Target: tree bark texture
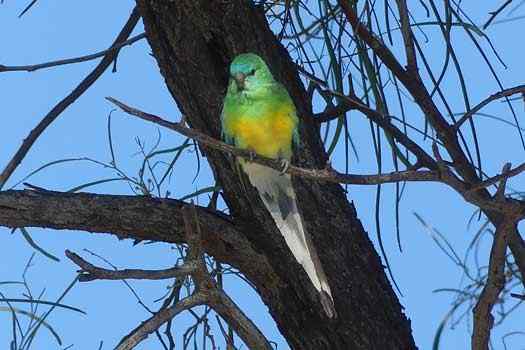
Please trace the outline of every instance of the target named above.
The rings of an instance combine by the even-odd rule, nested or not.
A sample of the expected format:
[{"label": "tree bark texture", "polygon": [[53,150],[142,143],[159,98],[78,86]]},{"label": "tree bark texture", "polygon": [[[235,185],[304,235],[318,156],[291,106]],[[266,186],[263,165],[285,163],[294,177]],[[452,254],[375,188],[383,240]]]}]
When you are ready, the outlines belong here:
[{"label": "tree bark texture", "polygon": [[[235,230],[230,234],[242,236],[241,241],[250,243],[245,256],[232,261],[225,253],[215,257],[239,268],[254,285],[292,349],[415,349],[410,325],[386,277],[382,264],[357,216],[354,208],[339,185],[293,179],[307,230],[312,237],[333,292],[338,318],[334,320],[327,319],[318,300],[316,291],[301,266],[297,263],[258,196],[245,177],[241,179],[230,158],[225,154],[202,147],[216,177],[222,186]],[[216,138],[220,138],[220,115],[228,79],[228,67],[233,57],[244,52],[255,52],[265,59],[276,79],[286,86],[296,105],[301,123],[300,133],[302,144],[295,152],[294,162],[304,167],[323,168],[327,160],[304,88],[288,53],[273,35],[261,10],[246,0],[217,1],[195,0],[137,0],[152,51],[169,90],[191,126]],[[251,254],[268,264],[268,268],[254,269],[249,260]],[[242,254],[239,247],[232,246],[232,255]]]}]

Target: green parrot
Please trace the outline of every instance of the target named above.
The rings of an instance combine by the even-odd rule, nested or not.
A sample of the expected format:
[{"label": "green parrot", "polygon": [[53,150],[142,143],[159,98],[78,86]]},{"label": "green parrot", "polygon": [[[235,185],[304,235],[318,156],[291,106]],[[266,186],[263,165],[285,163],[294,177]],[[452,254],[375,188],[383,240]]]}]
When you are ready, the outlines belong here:
[{"label": "green parrot", "polygon": [[[268,67],[262,58],[252,53],[246,53],[237,56],[230,65],[230,79],[222,111],[222,133],[225,141],[241,149],[246,149],[263,156],[281,160],[285,168],[292,158],[292,143],[298,143],[298,119],[294,104],[285,87],[274,79]],[[318,290],[321,303],[330,319],[336,316],[331,290],[315,249],[305,229],[302,218],[298,210],[295,192],[293,188],[290,175],[258,164],[240,159],[240,166],[247,175],[251,183],[257,190],[262,200],[297,261],[302,265],[313,285]]]}]

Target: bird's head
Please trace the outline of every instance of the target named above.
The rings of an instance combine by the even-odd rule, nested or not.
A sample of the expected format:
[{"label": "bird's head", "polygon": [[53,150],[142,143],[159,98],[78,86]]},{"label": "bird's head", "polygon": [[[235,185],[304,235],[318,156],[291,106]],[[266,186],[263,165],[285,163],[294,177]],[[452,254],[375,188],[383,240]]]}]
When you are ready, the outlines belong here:
[{"label": "bird's head", "polygon": [[236,91],[243,91],[247,92],[255,90],[262,86],[274,82],[272,75],[263,59],[258,55],[251,53],[245,53],[236,56],[230,66],[230,85],[235,84]]}]

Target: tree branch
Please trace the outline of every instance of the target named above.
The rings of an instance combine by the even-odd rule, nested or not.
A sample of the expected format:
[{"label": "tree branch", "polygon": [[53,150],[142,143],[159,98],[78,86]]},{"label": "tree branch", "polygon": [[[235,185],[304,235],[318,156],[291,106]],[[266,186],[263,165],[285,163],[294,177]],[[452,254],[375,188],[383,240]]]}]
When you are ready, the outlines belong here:
[{"label": "tree branch", "polygon": [[415,76],[419,75],[418,74],[417,57],[414,45],[413,38],[413,33],[411,29],[408,8],[405,0],[396,0],[397,5],[400,18],[401,30],[405,47],[406,56],[407,60],[407,71],[411,72]]},{"label": "tree branch", "polygon": [[393,74],[405,87],[436,131],[438,137],[442,142],[453,161],[455,168],[462,177],[469,183],[474,184],[480,181],[473,166],[469,161],[459,144],[455,130],[445,119],[432,99],[428,91],[425,87],[418,72],[411,70],[405,70],[394,55],[365,24],[361,22],[358,15],[348,1],[340,0],[337,2],[340,4],[347,19],[351,25],[355,34],[367,44],[388,68]]},{"label": "tree branch", "polygon": [[[0,226],[11,227],[36,227],[73,230],[112,234],[121,239],[127,238],[172,243],[186,243],[183,227],[182,209],[189,204],[171,199],[161,199],[139,196],[106,195],[83,193],[64,193],[49,191],[42,192],[29,190],[21,191],[0,191]],[[199,219],[199,224],[203,233],[203,246],[207,253],[213,256],[219,261],[227,263],[242,270],[246,276],[259,276],[273,273],[265,255],[255,251],[244,235],[231,221],[230,217],[210,209],[196,206]]]},{"label": "tree branch", "polygon": [[[319,181],[323,181],[348,184],[369,185],[375,185],[383,183],[391,183],[405,181],[440,181],[439,175],[437,171],[424,171],[408,170],[376,175],[344,174],[336,171],[330,167],[323,169],[308,169],[290,165],[286,169],[287,173],[297,176]],[[181,123],[170,122],[158,116],[144,112],[129,106],[111,97],[105,98],[120,108],[125,112],[129,114],[175,131],[185,136],[193,139],[211,148],[255,162],[278,170],[282,170],[282,165],[279,160],[268,158],[254,154],[247,150],[237,148],[209,136],[192,128],[187,128]],[[369,113],[373,113],[376,111],[366,108]],[[386,127],[385,123],[381,123]]]},{"label": "tree branch", "polygon": [[[62,112],[79,98],[84,92],[88,90],[91,86],[111,64],[118,55],[119,49],[107,52],[101,61],[75,89],[57,104],[53,108],[39,123],[29,134],[24,140],[21,146],[9,162],[0,175],[0,191],[9,178],[27,154],[32,146],[47,127],[57,119]],[[134,8],[128,20],[112,45],[112,47],[126,40],[138,22],[140,15],[136,7]]]},{"label": "tree branch", "polygon": [[167,313],[162,309],[157,313],[126,336],[117,347],[117,350],[123,350],[132,349],[149,335],[158,330],[162,324],[168,321],[179,313],[200,304],[207,304],[229,323],[250,349],[272,350],[272,348],[262,333],[242,311],[222,290],[218,288],[207,269],[202,244],[202,234],[199,224],[199,219],[193,205],[182,208],[182,213],[189,250],[185,258],[185,263],[194,267],[190,273],[195,285],[195,290],[192,295],[177,303],[172,307],[164,310],[171,310]]},{"label": "tree branch", "polygon": [[195,266],[190,262],[183,264],[184,265],[162,270],[125,269],[123,270],[111,270],[95,266],[85,260],[75,253],[68,250],[66,250],[65,255],[72,261],[81,268],[79,279],[80,282],[86,282],[96,280],[116,280],[133,279],[154,280],[167,279],[186,276],[195,270]]},{"label": "tree branch", "polygon": [[462,116],[452,127],[457,131],[465,121],[472,117],[480,110],[491,102],[495,100],[513,95],[518,93],[525,94],[525,85],[520,85],[500,91],[490,96],[475,106],[469,111]]},{"label": "tree branch", "polygon": [[[515,215],[524,215],[525,207],[525,202],[515,200],[510,202],[504,203],[500,201],[494,201],[489,197],[480,196],[476,191],[471,190],[472,186],[460,180],[456,175],[444,165],[438,170],[423,171],[408,170],[376,175],[343,174],[334,170],[328,165],[323,169],[307,169],[290,165],[284,170],[288,173],[300,177],[321,181],[362,185],[373,185],[385,183],[392,183],[406,181],[431,181],[445,183],[454,189],[469,202],[485,210],[501,212],[511,212]],[[105,98],[129,114],[154,123],[175,131],[185,136],[193,139],[211,148],[249,160],[282,171],[282,164],[277,160],[255,155],[250,151],[236,148],[221,141],[211,137],[192,128],[185,127],[182,123],[173,123],[155,115],[144,112],[129,106],[111,97]],[[433,164],[437,164],[440,160],[444,164],[438,151],[436,155],[438,162],[431,158],[422,150],[424,159],[428,157]],[[367,107],[357,106],[374,115],[378,112]],[[381,116],[378,120],[382,127],[390,127]],[[406,135],[402,134],[407,142],[414,143]],[[437,152],[437,145],[434,150]],[[438,166],[430,165],[434,168]]]},{"label": "tree branch", "polygon": [[509,169],[506,171],[502,171],[502,173],[500,174],[487,179],[480,183],[472,187],[469,191],[474,192],[482,188],[485,188],[495,184],[504,179],[508,179],[510,178],[518,175],[525,171],[525,163],[522,164],[513,169]]},{"label": "tree branch", "polygon": [[164,324],[182,312],[199,305],[203,305],[207,299],[207,296],[201,292],[199,293],[195,293],[183,299],[172,306],[167,308],[161,309],[150,318],[133,330],[128,336],[124,337],[117,347],[116,350],[130,350],[132,349],[149,335],[157,330]]},{"label": "tree branch", "polygon": [[496,10],[489,13],[491,16],[483,26],[483,30],[485,30],[494,20],[498,15],[500,13],[509,5],[511,4],[513,0],[507,0]]},{"label": "tree branch", "polygon": [[416,156],[418,165],[432,169],[436,169],[436,164],[434,159],[423,149],[398,128],[390,123],[389,117],[380,112],[369,107],[360,99],[355,94],[345,95],[329,89],[328,85],[320,79],[309,73],[302,68],[297,66],[300,73],[315,84],[325,89],[324,91],[332,95],[337,97],[341,100],[340,104],[333,108],[317,115],[316,121],[320,123],[331,119],[334,113],[339,113],[339,115],[350,110],[357,110],[367,117],[371,121],[381,127],[386,133],[390,135],[398,142]]},{"label": "tree branch", "polygon": [[217,287],[216,283],[209,274],[204,259],[202,248],[202,235],[195,207],[191,206],[183,209],[183,214],[187,239],[189,246],[188,260],[197,262],[196,268],[191,274],[193,280],[196,285],[197,292],[205,292],[208,298],[206,303],[211,307],[234,329],[237,334],[250,349],[273,350],[263,334],[256,326],[232,300],[223,290]]},{"label": "tree branch", "polygon": [[137,35],[132,37],[127,40],[120,42],[115,41],[115,43],[109,48],[92,54],[71,58],[52,61],[36,64],[31,65],[11,66],[0,65],[0,73],[5,72],[24,71],[29,72],[33,72],[42,69],[71,64],[89,61],[93,60],[106,55],[110,53],[117,53],[122,47],[131,45],[140,40],[146,38],[145,33],[141,33]]},{"label": "tree branch", "polygon": [[489,260],[488,275],[486,283],[473,310],[474,321],[471,345],[472,350],[489,350],[490,332],[494,322],[494,318],[491,313],[492,308],[496,304],[498,297],[505,285],[505,276],[504,272],[505,266],[505,258],[507,246],[507,236],[515,223],[504,221],[496,230]]}]

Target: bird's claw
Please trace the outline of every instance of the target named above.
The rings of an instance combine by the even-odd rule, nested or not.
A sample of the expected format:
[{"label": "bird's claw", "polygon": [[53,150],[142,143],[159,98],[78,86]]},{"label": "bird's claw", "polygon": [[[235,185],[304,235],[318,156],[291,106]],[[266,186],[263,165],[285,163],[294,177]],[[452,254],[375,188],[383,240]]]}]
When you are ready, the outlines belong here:
[{"label": "bird's claw", "polygon": [[290,161],[286,159],[280,159],[280,163],[282,167],[282,169],[280,171],[280,175],[284,175],[287,171],[290,165]]}]

